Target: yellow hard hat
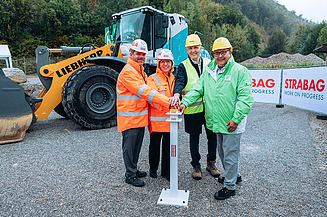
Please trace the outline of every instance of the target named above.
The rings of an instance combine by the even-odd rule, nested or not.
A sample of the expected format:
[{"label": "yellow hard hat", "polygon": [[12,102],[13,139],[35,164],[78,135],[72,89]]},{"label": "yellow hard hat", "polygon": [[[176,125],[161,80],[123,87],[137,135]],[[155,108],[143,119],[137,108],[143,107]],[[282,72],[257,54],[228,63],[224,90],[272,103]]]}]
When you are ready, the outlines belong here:
[{"label": "yellow hard hat", "polygon": [[216,39],[213,44],[212,51],[218,50],[219,49],[223,49],[230,48],[231,52],[233,49],[228,39],[223,37],[220,37]]},{"label": "yellow hard hat", "polygon": [[196,46],[201,46],[202,44],[200,39],[198,35],[194,34],[192,34],[187,37],[185,47]]}]

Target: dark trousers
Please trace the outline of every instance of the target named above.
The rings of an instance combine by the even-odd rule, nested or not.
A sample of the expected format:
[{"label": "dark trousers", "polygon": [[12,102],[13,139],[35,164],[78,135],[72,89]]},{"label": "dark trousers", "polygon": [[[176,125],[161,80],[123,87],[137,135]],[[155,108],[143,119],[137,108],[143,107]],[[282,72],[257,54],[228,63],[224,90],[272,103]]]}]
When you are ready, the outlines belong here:
[{"label": "dark trousers", "polygon": [[139,155],[142,145],[144,134],[145,127],[141,127],[139,128],[134,128],[126,130],[122,132],[123,140],[122,144],[123,156],[125,166],[126,170],[125,177],[136,177],[138,158],[139,160]]},{"label": "dark trousers", "polygon": [[149,157],[150,171],[157,171],[158,169],[159,162],[160,158],[160,144],[162,138],[162,152],[161,171],[161,175],[167,177],[171,176],[170,175],[170,154],[169,156],[170,150],[170,133],[168,132],[152,132],[150,135]]},{"label": "dark trousers", "polygon": [[[190,149],[192,161],[191,160],[191,164],[194,168],[195,167],[200,164],[199,162],[201,158],[201,156],[199,152],[199,140],[200,134],[190,134]],[[205,127],[206,134],[208,143],[207,142],[208,147],[207,162],[216,160],[217,140],[217,135],[210,130]]]}]

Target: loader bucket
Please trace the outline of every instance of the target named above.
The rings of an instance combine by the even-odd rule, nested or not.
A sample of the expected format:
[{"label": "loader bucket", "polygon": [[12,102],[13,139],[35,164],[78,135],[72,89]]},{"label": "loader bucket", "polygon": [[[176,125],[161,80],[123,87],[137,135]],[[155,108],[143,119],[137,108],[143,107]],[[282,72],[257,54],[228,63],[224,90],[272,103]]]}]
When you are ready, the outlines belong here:
[{"label": "loader bucket", "polygon": [[33,113],[31,108],[28,103],[25,99],[25,93],[23,88],[10,79],[5,76],[1,68],[0,69],[0,144],[2,144],[20,141],[24,138],[26,130],[28,129],[31,124],[33,117]]}]

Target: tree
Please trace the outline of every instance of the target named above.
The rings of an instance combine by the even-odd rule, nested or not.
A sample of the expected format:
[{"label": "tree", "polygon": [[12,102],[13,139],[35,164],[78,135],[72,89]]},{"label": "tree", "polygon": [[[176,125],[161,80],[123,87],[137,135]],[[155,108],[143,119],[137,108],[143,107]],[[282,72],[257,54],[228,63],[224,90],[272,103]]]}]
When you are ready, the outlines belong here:
[{"label": "tree", "polygon": [[[323,22],[323,27],[320,32],[319,35],[318,39],[317,40],[317,47],[319,47],[323,45],[323,44],[327,44],[327,23]],[[327,55],[326,53],[322,54],[319,54],[320,57],[324,59],[326,59],[326,55]]]},{"label": "tree", "polygon": [[258,54],[259,49],[259,45],[261,41],[261,39],[259,33],[258,33],[253,25],[249,25],[248,30],[246,33],[246,36],[248,41],[250,45],[248,49],[252,50],[251,51],[250,57],[255,56]]},{"label": "tree", "polygon": [[311,26],[307,24],[299,24],[296,28],[295,32],[289,45],[289,52],[292,53],[304,53],[305,48],[305,44],[309,37],[312,31]]},{"label": "tree", "polygon": [[276,29],[269,38],[268,45],[264,53],[269,54],[275,54],[286,51],[287,39],[286,35],[285,34],[282,29]]}]

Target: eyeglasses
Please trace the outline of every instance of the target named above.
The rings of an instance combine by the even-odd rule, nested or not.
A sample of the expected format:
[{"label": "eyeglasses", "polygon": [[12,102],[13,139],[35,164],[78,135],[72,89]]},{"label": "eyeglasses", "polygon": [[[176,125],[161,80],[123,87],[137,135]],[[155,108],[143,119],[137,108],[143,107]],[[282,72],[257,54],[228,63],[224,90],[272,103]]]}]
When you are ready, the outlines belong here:
[{"label": "eyeglasses", "polygon": [[230,51],[230,49],[229,49],[227,50],[226,50],[219,52],[214,52],[214,55],[218,57],[221,53],[222,56],[225,56],[226,55],[228,51]]}]

